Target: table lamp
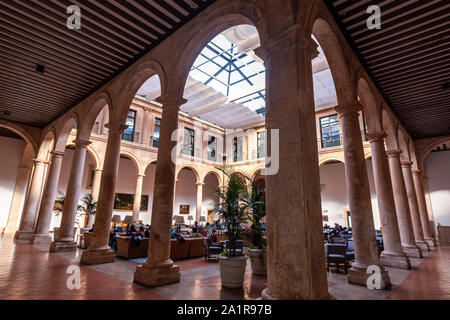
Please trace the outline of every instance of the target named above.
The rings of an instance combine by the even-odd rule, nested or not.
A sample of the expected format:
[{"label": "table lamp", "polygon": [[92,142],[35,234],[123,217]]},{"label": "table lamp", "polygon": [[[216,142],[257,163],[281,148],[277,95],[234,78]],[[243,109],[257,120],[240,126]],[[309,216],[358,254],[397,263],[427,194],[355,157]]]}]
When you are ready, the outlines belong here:
[{"label": "table lamp", "polygon": [[123,222],[128,225],[129,224],[134,224],[133,216],[129,215],[127,215],[124,219],[124,221]]},{"label": "table lamp", "polygon": [[111,218],[111,222],[115,223],[114,224],[113,228],[115,228],[117,223],[120,222],[121,222],[121,216],[119,215],[113,215],[112,220]]},{"label": "table lamp", "polygon": [[[189,215],[187,219],[188,219],[189,222],[193,220],[193,216],[191,215]],[[189,224],[192,225],[192,223]]]},{"label": "table lamp", "polygon": [[202,225],[203,222],[206,222],[206,220],[205,216],[200,216],[199,221]]}]

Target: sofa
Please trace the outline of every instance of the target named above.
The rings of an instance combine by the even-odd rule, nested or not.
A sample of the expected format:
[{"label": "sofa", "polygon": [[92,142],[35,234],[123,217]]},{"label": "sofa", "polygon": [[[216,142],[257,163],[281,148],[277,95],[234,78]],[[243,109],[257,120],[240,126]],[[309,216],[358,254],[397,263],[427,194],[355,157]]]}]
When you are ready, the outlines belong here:
[{"label": "sofa", "polygon": [[148,244],[149,238],[144,238],[142,239],[138,246],[134,245],[132,241],[131,237],[124,236],[120,236],[117,240],[117,256],[127,259],[146,257],[148,254]]}]

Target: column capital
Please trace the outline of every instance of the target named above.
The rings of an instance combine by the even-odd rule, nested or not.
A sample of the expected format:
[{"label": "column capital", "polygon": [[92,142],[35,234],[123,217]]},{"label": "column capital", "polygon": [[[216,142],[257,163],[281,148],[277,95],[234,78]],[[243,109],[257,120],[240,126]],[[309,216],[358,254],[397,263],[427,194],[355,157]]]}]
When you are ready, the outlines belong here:
[{"label": "column capital", "polygon": [[101,168],[97,168],[92,170],[95,172],[100,172],[100,173],[104,170]]},{"label": "column capital", "polygon": [[206,184],[202,182],[201,182],[197,182],[196,185],[198,186],[202,186]]},{"label": "column capital", "polygon": [[386,133],[382,132],[375,132],[373,133],[367,133],[366,135],[369,140],[370,143],[379,141],[383,142],[384,138],[387,136]]},{"label": "column capital", "polygon": [[110,123],[108,123],[104,125],[109,131],[113,132],[117,132],[121,133],[128,127],[127,125],[109,122]]},{"label": "column capital", "polygon": [[408,161],[402,161],[401,164],[403,168],[411,168],[411,166],[413,163],[414,162]]},{"label": "column capital", "polygon": [[73,141],[75,143],[76,147],[83,148],[85,148],[90,144],[92,143],[88,140],[81,139],[77,139]]},{"label": "column capital", "polygon": [[164,109],[165,105],[167,107],[175,107],[179,108],[179,107],[187,102],[187,100],[181,97],[178,97],[174,95],[166,94],[165,95],[161,95],[161,96],[156,98],[156,101],[162,104]]},{"label": "column capital", "polygon": [[415,175],[421,176],[420,175],[422,171],[423,170],[418,169],[414,169],[413,171],[412,169],[412,173]]},{"label": "column capital", "polygon": [[138,173],[137,178],[142,178],[142,179],[147,175],[143,174],[139,174]]},{"label": "column capital", "polygon": [[33,164],[38,165],[45,165],[49,163],[49,161],[41,159],[36,158],[34,159],[33,160]]},{"label": "column capital", "polygon": [[317,57],[319,53],[317,49],[318,45],[306,31],[299,25],[295,24],[287,28],[283,31],[274,36],[267,39],[262,43],[261,43],[260,47],[254,50],[257,56],[261,57],[265,62],[270,60],[270,55],[274,54],[274,53],[292,48],[292,46],[297,45],[303,50],[307,50],[310,55],[311,55],[311,59]]},{"label": "column capital", "polygon": [[341,117],[348,114],[354,113],[356,114],[363,109],[362,105],[361,104],[358,100],[353,101],[353,102],[345,104],[341,104],[335,107],[336,112],[338,113],[340,117]]},{"label": "column capital", "polygon": [[65,154],[64,152],[56,151],[51,151],[50,154],[52,154],[52,158],[63,158]]},{"label": "column capital", "polygon": [[389,158],[399,158],[400,156],[403,152],[404,151],[397,149],[393,149],[395,150],[387,150],[386,153],[387,154]]}]

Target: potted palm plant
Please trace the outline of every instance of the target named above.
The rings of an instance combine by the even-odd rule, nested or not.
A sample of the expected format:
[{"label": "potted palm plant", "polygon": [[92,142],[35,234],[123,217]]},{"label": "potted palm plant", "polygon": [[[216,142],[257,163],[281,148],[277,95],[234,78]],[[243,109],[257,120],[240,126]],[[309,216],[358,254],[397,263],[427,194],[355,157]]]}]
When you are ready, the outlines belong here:
[{"label": "potted palm plant", "polygon": [[265,207],[264,190],[259,190],[255,182],[252,182],[252,187],[251,194],[248,200],[245,201],[249,210],[248,210],[251,217],[252,223],[251,231],[253,246],[249,248],[247,253],[250,258],[253,274],[258,275],[266,275],[266,242],[263,236],[264,232],[262,223],[262,219],[265,217],[266,213]]},{"label": "potted palm plant", "polygon": [[94,219],[94,217],[96,213],[97,203],[94,199],[92,195],[92,194],[89,193],[84,196],[81,200],[82,204],[80,209],[81,209],[83,215],[87,215],[87,218],[86,229],[90,229],[92,226]]},{"label": "potted palm plant", "polygon": [[246,194],[247,188],[245,180],[235,173],[229,171],[224,168],[217,168],[224,173],[228,179],[228,183],[222,188],[215,189],[219,199],[219,205],[216,210],[219,220],[223,223],[227,237],[226,248],[223,253],[219,256],[220,268],[222,286],[228,288],[238,288],[242,287],[246,268],[247,258],[243,253],[243,237],[244,229],[243,225],[248,221],[247,210],[247,206],[243,200],[242,196]]}]

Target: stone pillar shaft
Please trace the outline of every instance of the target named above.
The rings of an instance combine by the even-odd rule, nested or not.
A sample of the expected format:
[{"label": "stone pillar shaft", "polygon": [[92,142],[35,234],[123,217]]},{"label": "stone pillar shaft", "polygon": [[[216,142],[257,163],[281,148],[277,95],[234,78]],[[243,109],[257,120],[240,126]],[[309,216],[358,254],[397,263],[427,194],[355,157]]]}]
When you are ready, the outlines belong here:
[{"label": "stone pillar shaft", "polygon": [[420,217],[415,189],[412,174],[411,168],[412,162],[408,161],[402,161],[402,169],[404,177],[411,217],[413,228],[416,245],[423,251],[429,251],[429,248],[427,244],[424,239],[423,231],[421,222]]},{"label": "stone pillar shaft", "polygon": [[74,226],[80,198],[82,180],[87,150],[85,149],[91,142],[84,140],[78,139],[74,141],[75,147],[67,189],[64,202],[64,206],[62,216],[59,233],[58,237],[53,242],[50,248],[50,252],[63,251],[72,251],[76,250],[76,244],[74,241]]},{"label": "stone pillar shaft", "polygon": [[51,237],[49,233],[49,229],[52,217],[55,202],[59,179],[64,153],[58,152],[52,152],[52,157],[47,179],[42,198],[41,205],[39,212],[38,222],[35,233],[30,240],[30,244],[47,243],[51,243]]},{"label": "stone pillar shaft", "polygon": [[202,213],[203,195],[203,187],[204,183],[197,183],[196,194],[196,221],[198,222],[200,219]]},{"label": "stone pillar shaft", "polygon": [[[376,240],[369,185],[368,176],[364,154],[359,122],[359,110],[361,110],[361,106],[357,100],[351,104],[347,105],[340,105],[336,109],[341,119],[344,148],[345,165],[346,181],[351,217],[355,251],[355,261],[349,271],[348,282],[366,286],[368,277],[367,268],[372,265],[380,265]],[[382,271],[382,289],[390,285],[390,280],[386,270],[382,267],[380,267]]]},{"label": "stone pillar shaft", "polygon": [[[311,59],[317,55],[317,46],[308,34],[297,25],[293,25],[277,36],[269,39],[258,48],[258,55],[263,58],[266,66],[266,77],[267,103],[266,126],[268,146],[268,155],[274,159],[267,166],[277,171],[266,176],[267,240],[267,287],[262,293],[262,299],[326,299],[330,297],[327,284],[322,231],[320,186],[317,143],[316,138],[311,132],[316,132]],[[276,137],[279,133],[279,139],[272,144],[272,136]]]},{"label": "stone pillar shaft", "polygon": [[134,198],[133,209],[133,221],[136,222],[139,220],[140,209],[141,205],[142,191],[143,181],[144,175],[140,174],[137,177],[135,194]]},{"label": "stone pillar shaft", "polygon": [[411,268],[410,260],[402,250],[400,235],[396,213],[392,187],[390,180],[387,158],[384,143],[385,133],[373,133],[368,135],[371,145],[373,169],[374,180],[381,223],[381,228],[383,236],[384,250],[381,254],[380,259],[381,264],[385,266],[389,266],[407,269]]},{"label": "stone pillar shaft", "polygon": [[114,253],[109,246],[109,239],[116,187],[117,177],[119,166],[121,141],[123,131],[127,126],[115,123],[110,123],[104,126],[108,129],[108,135],[107,146],[104,161],[98,202],[94,228],[94,235],[90,246],[82,255],[80,262],[86,264],[98,264],[114,262]]},{"label": "stone pillar shaft", "polygon": [[436,245],[435,239],[433,237],[431,232],[430,225],[426,203],[424,191],[422,184],[421,174],[421,170],[415,170],[411,173],[413,173],[413,180],[417,198],[418,204],[418,208],[420,216],[424,237],[424,239],[427,243],[429,247],[435,247]]},{"label": "stone pillar shaft", "polygon": [[134,276],[134,282],[149,286],[155,286],[178,282],[180,279],[179,267],[173,264],[173,262],[170,258],[170,241],[171,237],[170,233],[172,222],[175,181],[175,169],[176,165],[172,159],[172,151],[177,142],[171,140],[172,133],[178,129],[178,115],[179,107],[187,101],[174,95],[166,95],[158,98],[157,101],[163,104],[160,138],[158,150],[155,177],[155,182],[151,222],[151,230],[149,242],[148,259],[146,263],[140,268],[138,267]]},{"label": "stone pillar shaft", "polygon": [[95,169],[94,172],[94,174],[92,186],[92,193],[93,199],[95,202],[98,201],[99,194],[101,181],[102,171],[101,169]]},{"label": "stone pillar shaft", "polygon": [[17,175],[13,198],[12,201],[7,223],[5,228],[4,233],[14,233],[17,228],[17,223],[20,212],[20,208],[22,203],[22,201],[25,197],[26,189],[28,178],[30,172],[30,168],[26,167],[19,167],[17,171]]},{"label": "stone pillar shaft", "polygon": [[32,178],[28,191],[28,197],[25,204],[19,228],[15,235],[15,239],[30,239],[34,233],[36,220],[37,215],[39,207],[39,203],[41,195],[44,178],[44,174],[46,165],[46,161],[35,159],[34,162],[34,167],[33,171]]},{"label": "stone pillar shaft", "polygon": [[394,198],[400,235],[403,250],[409,257],[422,258],[422,253],[419,247],[415,244],[415,240],[413,230],[408,200],[401,164],[400,159],[401,150],[391,150],[387,152],[389,159],[389,165]]}]

